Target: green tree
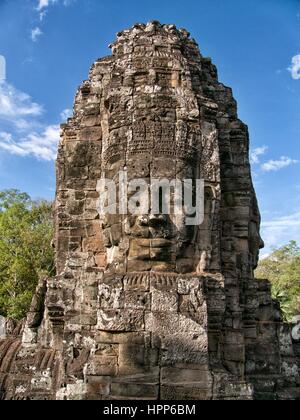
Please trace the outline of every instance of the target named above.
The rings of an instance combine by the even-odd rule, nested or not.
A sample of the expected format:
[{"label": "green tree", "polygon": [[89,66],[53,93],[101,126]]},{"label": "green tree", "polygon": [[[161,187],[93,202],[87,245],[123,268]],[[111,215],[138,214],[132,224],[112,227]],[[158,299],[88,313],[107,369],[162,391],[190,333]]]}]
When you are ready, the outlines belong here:
[{"label": "green tree", "polygon": [[2,315],[19,319],[25,316],[28,309],[39,278],[42,276],[51,276],[55,274],[54,263],[54,253],[51,245],[51,241],[53,237],[53,227],[52,204],[46,201],[33,201],[28,195],[17,190],[7,190],[0,192],[0,314]]},{"label": "green tree", "polygon": [[271,280],[272,285],[272,295],[280,302],[284,317],[289,320],[294,316],[300,314],[300,249],[295,241],[291,241],[288,245],[282,247],[274,250],[268,258],[261,260],[256,271],[256,277],[258,278]]}]

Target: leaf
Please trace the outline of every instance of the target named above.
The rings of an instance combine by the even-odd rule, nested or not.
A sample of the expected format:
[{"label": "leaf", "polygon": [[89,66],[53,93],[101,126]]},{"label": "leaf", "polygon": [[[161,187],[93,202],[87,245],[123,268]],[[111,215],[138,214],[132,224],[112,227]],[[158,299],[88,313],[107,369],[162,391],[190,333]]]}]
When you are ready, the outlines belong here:
[{"label": "leaf", "polygon": [[30,198],[28,194],[19,192],[18,190],[5,190],[0,193],[0,314],[19,319],[24,317],[28,309],[39,278],[39,276],[51,276],[55,275],[54,263],[54,254],[51,244],[54,230],[53,226],[52,203],[45,201],[34,202]]},{"label": "leaf", "polygon": [[290,243],[280,248],[274,249],[272,253],[268,258],[261,260],[255,274],[258,279],[269,279],[272,284],[272,292],[273,298],[277,299],[280,302],[283,313],[286,320],[291,320],[292,317],[300,314],[300,249],[295,241],[290,241]]}]

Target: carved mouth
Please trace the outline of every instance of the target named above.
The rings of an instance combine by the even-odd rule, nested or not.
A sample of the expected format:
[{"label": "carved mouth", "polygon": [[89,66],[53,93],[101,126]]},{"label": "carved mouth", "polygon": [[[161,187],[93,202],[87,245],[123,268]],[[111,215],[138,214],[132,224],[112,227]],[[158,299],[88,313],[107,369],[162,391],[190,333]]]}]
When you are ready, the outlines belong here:
[{"label": "carved mouth", "polygon": [[170,261],[174,253],[175,249],[175,245],[173,241],[162,238],[157,238],[153,239],[147,238],[136,238],[132,240],[130,246],[129,255],[129,259],[132,261],[136,260],[141,261],[149,261],[147,262],[156,261]]},{"label": "carved mouth", "polygon": [[156,239],[150,238],[136,238],[138,241],[138,245],[142,248],[160,249],[165,248],[170,248],[172,245],[173,247],[173,242],[170,240],[163,238],[154,238]]},{"label": "carved mouth", "polygon": [[151,248],[167,248],[172,246],[173,244],[173,242],[164,238],[155,238],[157,239],[152,239],[150,240],[150,244]]}]

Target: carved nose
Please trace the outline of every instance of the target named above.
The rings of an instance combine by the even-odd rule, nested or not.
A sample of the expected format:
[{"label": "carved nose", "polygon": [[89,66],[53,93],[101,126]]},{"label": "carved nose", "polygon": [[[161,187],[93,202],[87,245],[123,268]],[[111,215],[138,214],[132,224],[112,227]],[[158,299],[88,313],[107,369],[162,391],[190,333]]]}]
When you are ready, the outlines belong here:
[{"label": "carved nose", "polygon": [[138,222],[140,226],[149,226],[149,216],[147,215],[142,215],[138,217]]},{"label": "carved nose", "polygon": [[157,227],[157,226],[165,224],[167,220],[167,217],[168,216],[160,214],[162,215],[150,215],[149,218],[149,226],[152,227]]},{"label": "carved nose", "polygon": [[140,225],[141,226],[145,226],[154,228],[158,226],[160,226],[166,223],[167,219],[167,216],[165,215],[143,215],[138,217],[138,222]]}]

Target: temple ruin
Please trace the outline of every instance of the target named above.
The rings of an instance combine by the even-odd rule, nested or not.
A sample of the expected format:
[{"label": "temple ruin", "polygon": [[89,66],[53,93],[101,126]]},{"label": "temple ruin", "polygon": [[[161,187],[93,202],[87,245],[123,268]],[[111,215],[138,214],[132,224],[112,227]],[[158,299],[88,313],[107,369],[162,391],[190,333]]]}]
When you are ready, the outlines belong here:
[{"label": "temple ruin", "polygon": [[[300,399],[300,339],[291,334],[292,326],[283,323],[279,304],[272,300],[270,282],[255,279],[254,274],[263,242],[260,236],[260,215],[251,176],[248,128],[238,117],[237,104],[230,89],[218,81],[217,70],[209,58],[202,57],[196,42],[186,30],[154,22],[138,25],[117,34],[117,41],[111,45],[112,55],[98,60],[92,66],[88,80],[82,83],[76,95],[73,115],[62,128],[57,160],[57,188],[55,206],[55,241],[57,277],[40,281],[23,329],[10,327],[0,343],[0,395],[1,399],[84,400],[211,400]],[[121,214],[102,216],[98,212],[99,193],[98,182],[103,176],[117,181],[118,172],[125,169],[129,180],[140,178],[149,183],[152,178],[204,180],[204,221],[198,226],[186,226],[185,217],[151,213],[140,216]]]}]

